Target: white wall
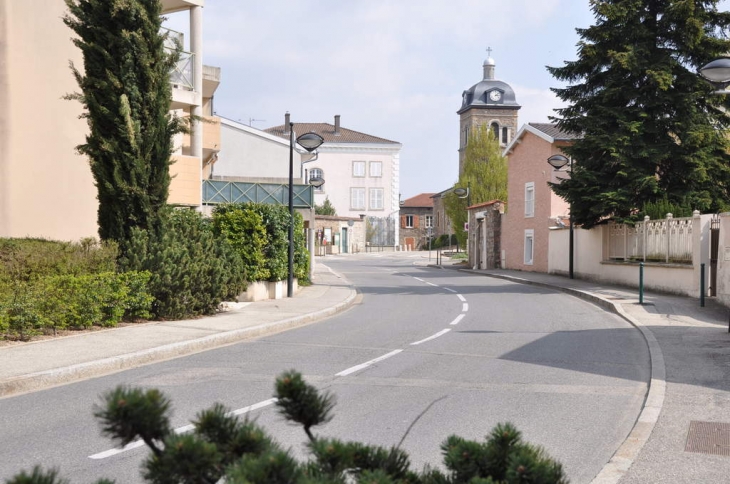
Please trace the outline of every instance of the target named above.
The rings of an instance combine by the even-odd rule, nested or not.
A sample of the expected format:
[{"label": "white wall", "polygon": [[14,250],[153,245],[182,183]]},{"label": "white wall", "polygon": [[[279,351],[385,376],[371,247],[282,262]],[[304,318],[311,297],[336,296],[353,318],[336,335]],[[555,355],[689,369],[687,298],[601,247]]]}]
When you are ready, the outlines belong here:
[{"label": "white wall", "polygon": [[[251,127],[222,118],[221,123],[221,150],[213,169],[213,176],[256,178],[273,178],[288,179],[289,173],[289,145],[287,141]],[[301,154],[294,150],[294,173],[295,183],[301,182],[300,174],[301,166]]]}]

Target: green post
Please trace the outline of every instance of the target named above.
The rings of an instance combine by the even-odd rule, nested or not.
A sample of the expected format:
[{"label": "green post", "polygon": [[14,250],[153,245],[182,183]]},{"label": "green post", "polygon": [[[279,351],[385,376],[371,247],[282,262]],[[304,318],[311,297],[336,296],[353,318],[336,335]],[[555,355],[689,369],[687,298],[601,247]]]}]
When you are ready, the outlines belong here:
[{"label": "green post", "polygon": [[705,307],[705,263],[701,263],[700,280],[700,305],[701,307]]},{"label": "green post", "polygon": [[644,263],[642,262],[640,263],[639,284],[639,304],[643,306],[643,299],[644,289],[643,285],[644,269]]}]

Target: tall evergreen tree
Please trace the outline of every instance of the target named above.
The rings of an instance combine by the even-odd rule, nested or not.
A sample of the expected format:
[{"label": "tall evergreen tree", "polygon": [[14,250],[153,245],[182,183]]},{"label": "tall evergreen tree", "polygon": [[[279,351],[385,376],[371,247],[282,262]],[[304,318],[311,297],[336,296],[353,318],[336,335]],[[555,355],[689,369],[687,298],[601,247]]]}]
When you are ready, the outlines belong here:
[{"label": "tall evergreen tree", "polygon": [[493,131],[485,125],[481,125],[472,129],[466,148],[462,173],[454,188],[469,188],[469,198],[460,198],[451,191],[445,197],[444,204],[446,212],[452,223],[459,244],[463,245],[466,239],[466,234],[463,228],[468,219],[466,209],[468,202],[475,204],[495,200],[505,201],[507,197],[507,161],[502,155],[499,142],[495,137]]},{"label": "tall evergreen tree", "polygon": [[572,177],[552,186],[553,190],[571,204],[574,221],[588,229],[607,217],[622,221],[630,220],[643,205],[666,197],[670,202],[689,205],[701,211],[724,210],[730,203],[730,158],[726,134],[730,121],[722,106],[730,106],[727,97],[712,95],[713,87],[697,75],[698,68],[730,51],[730,42],[724,34],[730,22],[730,13],[717,11],[718,0],[589,0],[597,23],[586,29],[579,29],[578,60],[566,62],[563,67],[547,67],[552,76],[568,83],[568,87],[552,89],[568,106],[557,110],[555,119],[562,130],[583,134],[566,152],[574,161]]},{"label": "tall evergreen tree", "polygon": [[169,74],[177,59],[176,53],[165,51],[165,36],[160,33],[162,19],[159,0],[66,0],[69,13],[62,20],[78,35],[72,40],[83,53],[84,74],[70,64],[82,92],[66,96],[84,104],[89,130],[85,143],[77,147],[79,152],[88,156],[98,193],[99,206],[98,213],[99,235],[104,240],[127,241],[134,227],[156,231],[159,226],[160,209],[167,203],[170,180],[169,169],[173,135],[184,130],[182,121],[170,114],[171,93]]}]

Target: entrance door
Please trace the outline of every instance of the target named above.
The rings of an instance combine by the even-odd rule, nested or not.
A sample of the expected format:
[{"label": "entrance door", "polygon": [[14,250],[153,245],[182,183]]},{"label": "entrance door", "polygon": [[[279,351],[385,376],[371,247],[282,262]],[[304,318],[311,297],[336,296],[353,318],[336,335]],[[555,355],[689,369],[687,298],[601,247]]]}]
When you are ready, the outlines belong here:
[{"label": "entrance door", "polygon": [[343,227],[341,230],[342,238],[342,245],[341,252],[344,253],[348,253],[348,229]]},{"label": "entrance door", "polygon": [[413,237],[405,237],[404,240],[405,245],[411,250],[415,250],[415,238]]}]

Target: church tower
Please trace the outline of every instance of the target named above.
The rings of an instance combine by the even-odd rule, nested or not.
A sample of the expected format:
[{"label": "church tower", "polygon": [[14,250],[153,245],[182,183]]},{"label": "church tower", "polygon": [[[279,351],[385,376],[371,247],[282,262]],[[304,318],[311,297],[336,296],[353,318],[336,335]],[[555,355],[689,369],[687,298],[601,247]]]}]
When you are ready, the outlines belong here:
[{"label": "church tower", "polygon": [[491,48],[487,48],[488,56],[483,65],[483,79],[479,82],[463,92],[462,103],[461,107],[457,113],[460,117],[459,172],[460,176],[463,172],[463,163],[467,142],[473,128],[486,124],[492,130],[502,147],[506,147],[518,130],[518,111],[521,107],[516,101],[514,90],[507,83],[495,79],[495,62],[491,57]]}]

